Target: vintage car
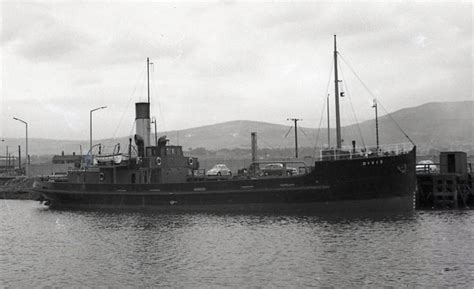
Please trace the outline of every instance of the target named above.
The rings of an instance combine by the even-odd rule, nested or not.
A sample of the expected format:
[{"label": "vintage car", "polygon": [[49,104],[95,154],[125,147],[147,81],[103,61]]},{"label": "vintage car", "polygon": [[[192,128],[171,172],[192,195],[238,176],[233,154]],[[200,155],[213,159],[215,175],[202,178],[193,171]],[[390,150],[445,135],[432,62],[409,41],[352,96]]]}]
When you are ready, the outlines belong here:
[{"label": "vintage car", "polygon": [[215,166],[206,172],[206,175],[209,176],[232,176],[232,173],[230,169],[224,164],[216,164]]},{"label": "vintage car", "polygon": [[262,175],[267,176],[281,176],[285,175],[289,176],[296,175],[298,174],[298,170],[296,168],[290,167],[286,167],[286,169],[282,163],[271,163],[269,164],[268,164],[264,167],[261,170]]}]

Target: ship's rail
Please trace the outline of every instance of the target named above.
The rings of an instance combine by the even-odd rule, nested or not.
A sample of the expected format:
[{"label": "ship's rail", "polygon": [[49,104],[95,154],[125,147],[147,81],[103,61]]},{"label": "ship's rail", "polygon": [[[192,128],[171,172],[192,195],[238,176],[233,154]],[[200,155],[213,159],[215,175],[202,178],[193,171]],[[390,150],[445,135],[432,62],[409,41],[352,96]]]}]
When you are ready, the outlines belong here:
[{"label": "ship's rail", "polygon": [[377,147],[360,147],[344,146],[340,149],[333,148],[320,150],[320,156],[314,160],[316,161],[337,160],[351,159],[358,158],[371,158],[387,156],[393,156],[405,154],[411,151],[414,146],[410,143],[401,143],[397,144],[381,145]]}]

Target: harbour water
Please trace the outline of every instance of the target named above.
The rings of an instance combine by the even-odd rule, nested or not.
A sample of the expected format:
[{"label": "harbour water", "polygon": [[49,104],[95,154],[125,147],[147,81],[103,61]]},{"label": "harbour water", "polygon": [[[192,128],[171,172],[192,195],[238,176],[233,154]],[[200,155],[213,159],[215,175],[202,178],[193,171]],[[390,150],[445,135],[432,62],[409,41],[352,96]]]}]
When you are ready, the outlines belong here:
[{"label": "harbour water", "polygon": [[191,288],[200,287],[272,287],[295,288],[312,286],[357,287],[401,286],[416,287],[449,287],[472,288],[474,283],[474,211],[420,211],[399,215],[345,215],[337,214],[320,216],[288,215],[182,213],[178,214],[131,211],[53,211],[33,201],[0,200],[0,287],[25,288],[50,286],[57,287],[125,287],[150,286]]}]

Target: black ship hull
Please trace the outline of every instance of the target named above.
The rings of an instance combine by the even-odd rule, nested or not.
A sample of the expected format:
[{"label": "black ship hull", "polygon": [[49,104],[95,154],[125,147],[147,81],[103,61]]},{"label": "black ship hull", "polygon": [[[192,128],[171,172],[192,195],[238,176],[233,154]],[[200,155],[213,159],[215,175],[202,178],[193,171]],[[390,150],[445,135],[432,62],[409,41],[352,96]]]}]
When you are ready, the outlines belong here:
[{"label": "black ship hull", "polygon": [[162,211],[196,210],[213,211],[275,211],[279,212],[300,211],[314,212],[340,210],[384,211],[395,210],[400,211],[413,209],[416,176],[415,169],[416,148],[409,152],[397,155],[316,162],[310,173],[302,175],[278,177],[244,178],[205,180],[195,180],[182,183],[142,184],[116,184],[53,182],[42,182],[36,185],[34,190],[40,193],[43,199],[53,208],[149,208]]}]

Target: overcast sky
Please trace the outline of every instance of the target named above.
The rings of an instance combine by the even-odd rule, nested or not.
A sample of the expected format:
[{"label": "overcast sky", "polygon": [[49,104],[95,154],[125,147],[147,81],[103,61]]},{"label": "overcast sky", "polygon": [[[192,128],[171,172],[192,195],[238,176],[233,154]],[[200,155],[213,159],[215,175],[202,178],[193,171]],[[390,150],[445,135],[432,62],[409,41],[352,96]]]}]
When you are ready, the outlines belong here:
[{"label": "overcast sky", "polygon": [[[94,138],[120,137],[133,134],[134,102],[146,100],[146,56],[154,63],[151,73],[151,114],[157,117],[159,131],[182,129],[233,120],[253,120],[290,125],[286,118],[302,118],[301,126],[318,127],[331,74],[333,46],[333,34],[337,34],[339,52],[388,112],[429,102],[472,100],[473,38],[472,24],[473,6],[469,1],[444,3],[403,1],[390,3],[312,2],[263,3],[233,2],[174,3],[60,2],[21,3],[1,1],[1,118],[0,137],[24,137],[24,125],[11,118],[17,117],[29,122],[29,136],[39,138],[87,140],[89,136],[89,110],[106,105],[107,109],[94,112]],[[345,62],[341,60],[342,78],[347,97],[341,98],[342,126],[353,122],[352,110],[356,111],[359,121],[373,118],[371,103],[372,96],[364,90]],[[328,91],[333,96],[333,85]]]}]

